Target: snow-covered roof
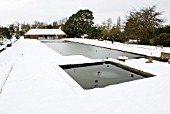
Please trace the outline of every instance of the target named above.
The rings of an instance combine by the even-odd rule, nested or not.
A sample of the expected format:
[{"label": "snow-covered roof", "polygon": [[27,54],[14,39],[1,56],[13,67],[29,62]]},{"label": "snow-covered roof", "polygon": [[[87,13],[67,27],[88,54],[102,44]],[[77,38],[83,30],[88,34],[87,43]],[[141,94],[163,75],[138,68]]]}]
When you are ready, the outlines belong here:
[{"label": "snow-covered roof", "polygon": [[24,35],[67,35],[60,29],[31,29]]}]

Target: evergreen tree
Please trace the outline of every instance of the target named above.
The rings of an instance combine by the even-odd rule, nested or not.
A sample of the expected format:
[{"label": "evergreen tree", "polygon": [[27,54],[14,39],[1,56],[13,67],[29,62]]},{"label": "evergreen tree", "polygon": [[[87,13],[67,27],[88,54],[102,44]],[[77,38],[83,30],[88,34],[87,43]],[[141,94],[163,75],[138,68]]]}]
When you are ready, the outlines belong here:
[{"label": "evergreen tree", "polygon": [[88,34],[93,25],[93,20],[94,18],[92,12],[89,10],[80,10],[75,14],[74,14],[71,16],[69,18],[66,22],[64,26],[64,30],[68,36],[69,37],[80,37],[85,34]]}]

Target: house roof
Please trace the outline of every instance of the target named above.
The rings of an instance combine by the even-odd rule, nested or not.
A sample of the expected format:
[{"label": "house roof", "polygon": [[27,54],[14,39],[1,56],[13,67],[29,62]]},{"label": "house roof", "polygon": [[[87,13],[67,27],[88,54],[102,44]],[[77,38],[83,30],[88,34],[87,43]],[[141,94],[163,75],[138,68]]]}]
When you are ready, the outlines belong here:
[{"label": "house roof", "polygon": [[24,35],[67,35],[60,29],[31,29]]}]

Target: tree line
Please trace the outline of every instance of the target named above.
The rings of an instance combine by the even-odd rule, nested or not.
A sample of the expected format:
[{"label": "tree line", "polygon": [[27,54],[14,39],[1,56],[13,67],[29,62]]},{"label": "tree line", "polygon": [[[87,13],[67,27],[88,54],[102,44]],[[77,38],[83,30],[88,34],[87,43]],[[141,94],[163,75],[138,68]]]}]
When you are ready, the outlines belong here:
[{"label": "tree line", "polygon": [[[109,40],[123,42],[127,42],[130,40],[128,39],[136,40],[138,44],[157,45],[170,46],[170,25],[164,25],[163,27],[163,23],[166,20],[161,18],[162,12],[156,10],[156,6],[151,6],[153,7],[142,8],[138,10],[135,9],[129,12],[126,16],[125,20],[123,20],[123,24],[120,17],[118,17],[117,21],[114,25],[111,18],[109,18],[103,21],[100,25],[98,24],[94,24],[94,21],[93,12],[87,9],[83,10],[79,10],[77,13],[73,14],[68,18],[63,18],[62,20],[58,21],[54,21],[53,23],[49,24],[43,22],[39,22],[35,21],[33,24],[25,23],[17,23],[9,25],[6,29],[10,32],[10,35],[6,35],[9,37],[14,34],[16,35],[16,36],[25,34],[29,29],[34,28],[40,28],[38,29],[47,28],[49,29],[54,28],[59,28],[59,27],[66,33],[68,37],[72,38],[77,37],[81,37],[86,36],[87,38],[103,40]],[[3,29],[5,28],[1,27],[0,30]],[[2,33],[5,34],[7,33]]]},{"label": "tree line", "polygon": [[18,38],[19,36],[23,36],[27,31],[28,33],[28,30],[33,29],[58,29],[58,28],[63,26],[63,25],[67,19],[68,18],[64,18],[58,21],[55,21],[49,24],[45,22],[42,22],[34,21],[32,24],[23,22],[23,23],[16,22],[16,23],[11,24],[6,27],[0,27],[0,35],[2,35],[8,38],[9,39],[14,35]]}]

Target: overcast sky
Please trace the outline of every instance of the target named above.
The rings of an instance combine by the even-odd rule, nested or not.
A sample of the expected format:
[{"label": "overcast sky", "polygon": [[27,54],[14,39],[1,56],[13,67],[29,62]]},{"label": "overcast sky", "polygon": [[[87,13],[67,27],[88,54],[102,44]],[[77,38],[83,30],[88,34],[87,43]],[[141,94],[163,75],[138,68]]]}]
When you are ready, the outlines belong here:
[{"label": "overcast sky", "polygon": [[3,26],[17,22],[22,23],[24,22],[31,23],[34,21],[38,21],[51,23],[51,22],[60,20],[63,18],[68,17],[75,13],[81,9],[88,9],[92,11],[95,19],[94,20],[95,24],[99,24],[106,19],[111,18],[113,19],[113,23],[116,23],[116,21],[119,16],[124,20],[125,15],[126,15],[131,11],[134,9],[137,9],[149,7],[156,5],[157,7],[156,6],[157,11],[164,11],[162,17],[167,19],[167,23],[165,24],[170,24],[170,0],[0,0],[0,25]]}]

